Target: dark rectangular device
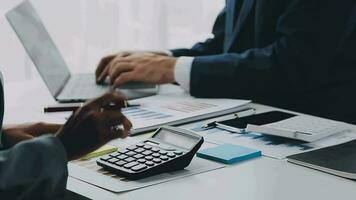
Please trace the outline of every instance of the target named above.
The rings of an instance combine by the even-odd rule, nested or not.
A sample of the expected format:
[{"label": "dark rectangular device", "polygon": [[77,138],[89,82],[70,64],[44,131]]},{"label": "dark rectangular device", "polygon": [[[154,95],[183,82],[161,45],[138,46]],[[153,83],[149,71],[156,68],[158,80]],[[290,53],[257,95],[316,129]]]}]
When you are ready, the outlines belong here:
[{"label": "dark rectangular device", "polygon": [[289,113],[278,111],[269,111],[271,112],[267,112],[248,116],[239,118],[232,119],[224,121],[219,122],[219,124],[223,124],[224,125],[229,126],[240,129],[244,129],[246,128],[248,124],[261,125],[268,124],[280,121],[296,116],[296,115]]},{"label": "dark rectangular device", "polygon": [[134,180],[162,173],[174,171],[183,169],[189,165],[192,159],[204,141],[203,137],[188,130],[169,126],[158,128],[153,136],[134,145],[102,157],[97,160],[97,164],[105,169],[128,179]]}]

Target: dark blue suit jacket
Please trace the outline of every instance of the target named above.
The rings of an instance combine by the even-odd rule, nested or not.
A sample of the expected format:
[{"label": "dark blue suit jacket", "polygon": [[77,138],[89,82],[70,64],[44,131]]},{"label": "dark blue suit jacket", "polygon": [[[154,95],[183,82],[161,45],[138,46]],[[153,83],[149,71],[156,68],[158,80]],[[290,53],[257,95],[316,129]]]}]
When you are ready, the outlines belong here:
[{"label": "dark blue suit jacket", "polygon": [[62,199],[65,192],[66,184],[68,175],[67,166],[67,158],[65,150],[60,141],[55,136],[44,136],[21,142],[10,148],[2,146],[2,121],[4,113],[4,93],[2,81],[2,76],[0,71],[0,199]]},{"label": "dark blue suit jacket", "polygon": [[354,92],[356,85],[356,59],[356,55],[355,24],[355,0],[350,0],[227,0],[226,6],[217,18],[213,30],[214,37],[203,42],[195,45],[190,49],[177,49],[172,51],[174,56],[195,56],[191,73],[191,95],[199,97],[218,97],[251,99],[256,102],[308,113],[325,117],[356,123],[356,98]]}]

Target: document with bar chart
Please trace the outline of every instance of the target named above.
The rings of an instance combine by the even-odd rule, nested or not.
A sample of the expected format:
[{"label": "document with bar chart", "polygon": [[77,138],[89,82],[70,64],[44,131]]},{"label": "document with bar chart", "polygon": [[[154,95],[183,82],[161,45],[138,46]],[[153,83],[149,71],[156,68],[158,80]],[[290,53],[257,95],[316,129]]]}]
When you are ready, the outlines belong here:
[{"label": "document with bar chart", "polygon": [[138,107],[132,107],[124,109],[123,112],[133,124],[133,128],[130,135],[132,135],[153,130],[163,125],[176,125],[223,115],[233,113],[243,109],[246,109],[250,101],[244,100],[218,99],[201,99],[185,96],[166,95],[168,96],[159,95],[131,101],[142,105]]}]

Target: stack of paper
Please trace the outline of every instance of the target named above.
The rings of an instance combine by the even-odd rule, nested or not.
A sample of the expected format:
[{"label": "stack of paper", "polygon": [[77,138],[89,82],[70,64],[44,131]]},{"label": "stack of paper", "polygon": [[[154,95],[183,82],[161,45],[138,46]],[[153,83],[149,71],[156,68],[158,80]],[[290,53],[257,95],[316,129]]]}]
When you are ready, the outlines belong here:
[{"label": "stack of paper", "polygon": [[240,110],[247,108],[250,101],[244,100],[218,99],[199,99],[188,96],[176,95],[159,95],[136,100],[129,102],[138,103],[142,106],[136,107],[131,107],[123,110],[123,112],[133,124],[133,128],[131,131],[131,135],[154,130],[163,125],[177,125],[199,120],[205,119],[237,112]]}]

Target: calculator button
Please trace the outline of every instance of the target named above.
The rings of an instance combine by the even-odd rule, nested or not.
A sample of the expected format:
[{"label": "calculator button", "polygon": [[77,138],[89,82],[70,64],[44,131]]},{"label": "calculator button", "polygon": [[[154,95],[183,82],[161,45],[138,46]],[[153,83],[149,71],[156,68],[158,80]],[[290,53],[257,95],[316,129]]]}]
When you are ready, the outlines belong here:
[{"label": "calculator button", "polygon": [[149,161],[153,159],[153,157],[151,156],[146,156],[145,159]]},{"label": "calculator button", "polygon": [[142,153],[142,154],[148,156],[146,155],[150,155],[154,152],[147,150],[143,152]]},{"label": "calculator button", "polygon": [[124,154],[129,151],[125,149],[122,149],[117,152],[119,153]]},{"label": "calculator button", "polygon": [[131,157],[129,157],[124,160],[127,162],[131,162],[137,160]]},{"label": "calculator button", "polygon": [[126,162],[122,160],[120,161],[119,161],[113,164],[120,166],[122,166],[126,164],[128,162]]},{"label": "calculator button", "polygon": [[142,148],[139,148],[135,150],[135,152],[140,153],[146,150]]},{"label": "calculator button", "polygon": [[159,152],[159,149],[155,148],[152,148],[151,151],[156,153]]},{"label": "calculator button", "polygon": [[122,154],[116,158],[118,158],[118,159],[122,160],[127,158],[129,156],[127,156],[123,154]]},{"label": "calculator button", "polygon": [[163,155],[167,155],[167,152],[162,150],[161,151],[160,149],[159,154]]},{"label": "calculator button", "polygon": [[137,147],[141,148],[145,146],[144,144],[140,143],[135,145],[137,146],[135,147]]},{"label": "calculator button", "polygon": [[128,147],[125,149],[132,151],[138,148],[134,146],[130,146],[132,147]]},{"label": "calculator button", "polygon": [[131,162],[124,165],[125,168],[130,168],[139,164],[140,163],[135,162]]},{"label": "calculator button", "polygon": [[137,153],[133,151],[130,151],[125,154],[128,156],[133,156],[137,154]]},{"label": "calculator button", "polygon": [[157,163],[161,163],[161,159],[157,158],[155,158],[154,157],[153,162]]},{"label": "calculator button", "polygon": [[153,166],[154,164],[155,163],[151,161],[147,161],[145,164],[148,166]]},{"label": "calculator button", "polygon": [[140,154],[135,154],[137,155],[133,156],[134,158],[139,159],[144,157],[144,155]]},{"label": "calculator button", "polygon": [[159,153],[155,153],[151,155],[156,158],[160,157],[160,154]]},{"label": "calculator button", "polygon": [[167,154],[168,157],[173,158],[176,156],[175,154],[170,152],[170,153]]},{"label": "calculator button", "polygon": [[136,161],[140,163],[145,163],[147,161],[144,159],[140,159]]},{"label": "calculator button", "polygon": [[169,158],[167,156],[163,155],[164,156],[160,156],[160,159],[164,161],[168,160]]},{"label": "calculator button", "polygon": [[108,160],[108,162],[113,163],[117,162],[118,161],[120,160],[116,158],[112,158]]},{"label": "calculator button", "polygon": [[147,150],[151,150],[153,148],[151,146],[145,145],[143,148]]},{"label": "calculator button", "polygon": [[120,153],[116,152],[109,154],[110,156],[115,157],[120,155]]},{"label": "calculator button", "polygon": [[100,158],[100,159],[104,161],[106,161],[112,158],[111,156],[107,155]]},{"label": "calculator button", "polygon": [[184,153],[180,151],[174,151],[174,154],[178,155],[182,155]]},{"label": "calculator button", "polygon": [[144,169],[148,167],[147,166],[143,164],[138,164],[140,165],[137,165],[131,168],[131,170],[135,171],[139,171]]}]

